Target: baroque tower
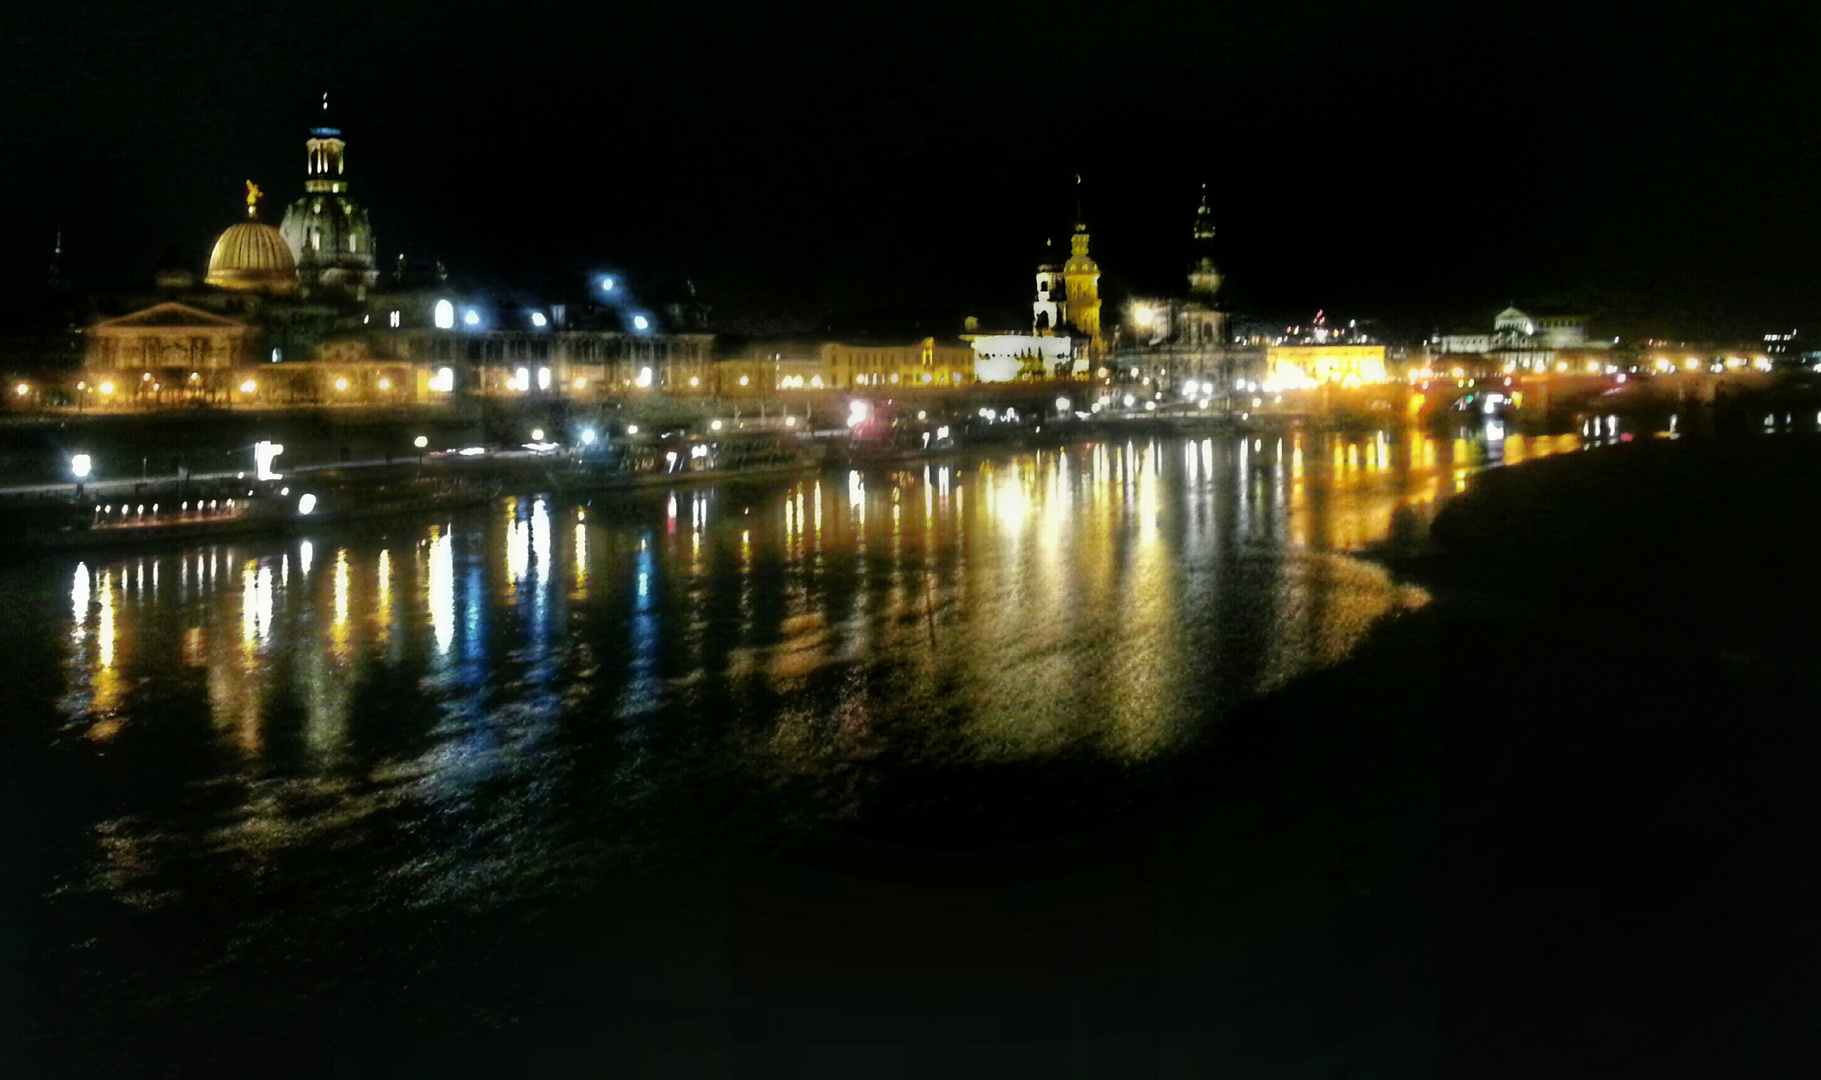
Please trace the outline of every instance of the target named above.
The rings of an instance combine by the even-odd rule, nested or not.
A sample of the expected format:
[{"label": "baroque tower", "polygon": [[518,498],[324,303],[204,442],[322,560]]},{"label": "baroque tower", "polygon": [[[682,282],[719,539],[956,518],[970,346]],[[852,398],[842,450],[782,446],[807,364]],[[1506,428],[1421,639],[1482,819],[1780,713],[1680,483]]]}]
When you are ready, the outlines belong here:
[{"label": "baroque tower", "polygon": [[279,227],[296,260],[302,293],[307,296],[329,291],[342,291],[360,300],[378,278],[374,245],[367,212],[348,198],[345,174],[345,145],[339,129],[327,125],[327,93],[323,99],[322,125],[311,129],[306,144],[306,195],[288,206]]},{"label": "baroque tower", "polygon": [[1045,261],[1038,266],[1036,277],[1036,295],[1033,304],[1033,332],[1039,336],[1054,336],[1067,320],[1068,305],[1065,296],[1063,278],[1049,258],[1049,244],[1046,240]]},{"label": "baroque tower", "polygon": [[1067,316],[1070,324],[1097,346],[1100,338],[1100,314],[1101,302],[1098,296],[1099,269],[1089,254],[1089,236],[1085,224],[1078,223],[1071,238],[1071,256],[1064,265],[1062,274],[1067,295]]},{"label": "baroque tower", "polygon": [[1212,258],[1212,243],[1216,232],[1207,198],[1206,184],[1202,184],[1201,202],[1195,214],[1192,234],[1196,260],[1191,266],[1188,277],[1191,296],[1210,305],[1222,282]]}]

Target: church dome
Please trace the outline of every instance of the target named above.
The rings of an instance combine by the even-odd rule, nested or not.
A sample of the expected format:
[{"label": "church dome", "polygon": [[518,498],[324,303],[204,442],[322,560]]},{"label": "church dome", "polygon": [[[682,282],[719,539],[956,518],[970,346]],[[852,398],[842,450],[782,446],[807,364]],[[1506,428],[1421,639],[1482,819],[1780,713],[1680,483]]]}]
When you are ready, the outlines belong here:
[{"label": "church dome", "polygon": [[289,246],[278,229],[254,220],[246,220],[227,229],[216,242],[209,263],[206,281],[209,285],[231,290],[288,293],[296,288],[298,280],[296,262]]}]

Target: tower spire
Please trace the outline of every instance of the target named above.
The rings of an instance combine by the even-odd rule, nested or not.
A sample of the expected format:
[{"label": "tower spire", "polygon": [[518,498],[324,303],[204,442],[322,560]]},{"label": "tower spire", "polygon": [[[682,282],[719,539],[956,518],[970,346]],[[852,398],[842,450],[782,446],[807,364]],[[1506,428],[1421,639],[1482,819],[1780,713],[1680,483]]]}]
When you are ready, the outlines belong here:
[{"label": "tower spire", "polygon": [[1201,186],[1201,200],[1194,217],[1193,230],[1193,239],[1204,243],[1213,239],[1216,234],[1211,210],[1208,204],[1207,185],[1205,181]]},{"label": "tower spire", "polygon": [[1083,223],[1081,191],[1082,179],[1082,175],[1078,172],[1075,177],[1076,183],[1076,204],[1075,221],[1078,227]]}]

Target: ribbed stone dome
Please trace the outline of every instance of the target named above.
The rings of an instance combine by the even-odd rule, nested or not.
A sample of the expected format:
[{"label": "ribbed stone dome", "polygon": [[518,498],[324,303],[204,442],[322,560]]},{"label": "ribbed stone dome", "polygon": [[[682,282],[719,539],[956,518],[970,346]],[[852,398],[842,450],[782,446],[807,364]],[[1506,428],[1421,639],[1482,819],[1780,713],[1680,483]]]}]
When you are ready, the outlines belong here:
[{"label": "ribbed stone dome", "polygon": [[220,237],[214,246],[205,280],[209,285],[231,290],[288,293],[295,290],[298,282],[296,263],[289,246],[278,229],[253,220],[247,220],[230,227]]}]

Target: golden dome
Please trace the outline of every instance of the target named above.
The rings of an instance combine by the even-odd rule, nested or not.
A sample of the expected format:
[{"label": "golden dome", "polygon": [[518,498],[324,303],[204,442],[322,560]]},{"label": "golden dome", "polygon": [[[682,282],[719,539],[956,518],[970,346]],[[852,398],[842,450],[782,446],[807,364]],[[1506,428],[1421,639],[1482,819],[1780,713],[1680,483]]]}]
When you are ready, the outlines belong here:
[{"label": "golden dome", "polygon": [[289,246],[278,229],[250,219],[228,228],[216,242],[209,262],[206,283],[212,286],[237,291],[261,291],[275,293],[288,293],[297,289],[298,277],[295,261]]}]

